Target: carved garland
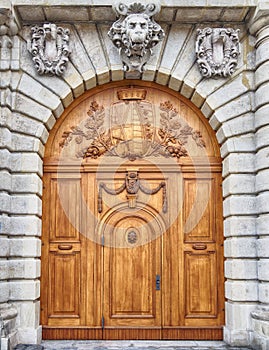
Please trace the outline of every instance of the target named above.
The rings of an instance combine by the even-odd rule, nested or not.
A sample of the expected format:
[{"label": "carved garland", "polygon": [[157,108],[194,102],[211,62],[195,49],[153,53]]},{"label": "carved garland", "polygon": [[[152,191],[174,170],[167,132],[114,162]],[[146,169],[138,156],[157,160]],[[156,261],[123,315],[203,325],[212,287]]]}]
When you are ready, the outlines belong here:
[{"label": "carved garland", "polygon": [[[117,151],[117,145],[126,141],[114,138],[110,131],[105,131],[104,124],[105,112],[104,107],[99,105],[96,101],[93,101],[88,112],[88,117],[85,124],[85,131],[78,127],[71,127],[71,130],[63,133],[60,147],[65,147],[74,139],[77,144],[81,144],[84,139],[92,141],[88,147],[78,152],[76,156],[79,158],[89,158],[96,159],[104,154],[126,158],[133,160],[143,157],[155,156],[174,157],[179,158],[189,156],[185,147],[190,137],[194,140],[197,146],[201,148],[205,148],[205,143],[200,132],[194,130],[190,126],[181,124],[178,112],[169,100],[160,104],[160,118],[161,128],[156,130],[155,136],[152,131],[152,125],[145,125],[146,132],[144,136],[149,145],[147,153],[142,156],[137,154],[119,154]],[[137,105],[139,109],[139,101],[136,101]],[[140,112],[143,113],[142,107]]]}]

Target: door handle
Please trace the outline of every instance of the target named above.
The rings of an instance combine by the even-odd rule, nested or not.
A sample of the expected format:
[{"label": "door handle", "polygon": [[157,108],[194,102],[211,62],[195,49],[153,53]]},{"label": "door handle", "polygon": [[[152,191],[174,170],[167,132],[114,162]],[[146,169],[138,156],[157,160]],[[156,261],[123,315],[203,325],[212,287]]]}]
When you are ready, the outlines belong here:
[{"label": "door handle", "polygon": [[74,247],[71,245],[58,245],[58,249],[61,250],[70,250]]},{"label": "door handle", "polygon": [[203,250],[207,249],[207,245],[205,244],[193,244],[192,247],[194,250]]},{"label": "door handle", "polygon": [[161,279],[160,275],[156,275],[156,290],[160,290],[161,288]]}]

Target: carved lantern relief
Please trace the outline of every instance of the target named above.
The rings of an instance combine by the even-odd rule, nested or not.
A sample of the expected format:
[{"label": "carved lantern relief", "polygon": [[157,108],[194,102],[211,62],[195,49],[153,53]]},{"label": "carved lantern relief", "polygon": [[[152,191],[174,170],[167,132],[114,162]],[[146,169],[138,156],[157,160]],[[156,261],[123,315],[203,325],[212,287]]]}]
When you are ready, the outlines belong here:
[{"label": "carved lantern relief", "polygon": [[37,71],[40,75],[46,74],[51,75],[55,75],[59,76],[63,74],[66,68],[67,64],[69,60],[69,56],[71,52],[69,48],[69,30],[61,27],[57,27],[55,24],[47,23],[42,26],[36,26],[32,28],[32,36],[31,41],[29,44],[29,51],[32,55],[34,64]]},{"label": "carved lantern relief", "polygon": [[230,28],[205,28],[203,29],[198,29],[198,34],[196,44],[196,51],[197,61],[201,74],[205,77],[221,76],[226,77],[232,75],[234,72],[238,63],[238,57],[240,53],[240,46],[238,34],[240,29],[235,30]]},{"label": "carved lantern relief", "polygon": [[132,71],[143,72],[145,63],[149,60],[152,53],[151,49],[163,39],[164,33],[161,27],[154,20],[152,16],[159,12],[160,6],[156,3],[149,3],[145,5],[141,3],[133,3],[128,6],[123,3],[119,2],[113,7],[119,18],[116,22],[114,22],[108,33],[108,34],[114,45],[118,48],[123,64],[124,70],[132,72]]}]

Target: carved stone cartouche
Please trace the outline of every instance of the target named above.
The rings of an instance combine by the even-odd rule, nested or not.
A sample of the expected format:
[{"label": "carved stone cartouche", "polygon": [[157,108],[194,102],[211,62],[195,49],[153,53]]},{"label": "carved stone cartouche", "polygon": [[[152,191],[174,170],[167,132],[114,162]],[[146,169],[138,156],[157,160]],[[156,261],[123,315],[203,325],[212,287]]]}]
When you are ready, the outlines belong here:
[{"label": "carved stone cartouche", "polygon": [[66,69],[69,60],[69,56],[71,52],[69,48],[69,30],[61,27],[57,27],[55,24],[47,23],[42,26],[36,26],[32,28],[32,36],[29,49],[30,52],[33,56],[33,60],[35,67],[37,71],[40,75],[46,74],[51,75],[55,75],[59,76],[63,74]]},{"label": "carved stone cartouche", "polygon": [[240,46],[238,34],[240,29],[235,30],[230,28],[205,28],[197,30],[198,34],[196,44],[196,51],[197,61],[201,74],[206,78],[217,76],[227,77],[233,74],[238,63],[238,57],[240,53]]},{"label": "carved stone cartouche", "polygon": [[120,19],[114,22],[108,33],[108,35],[114,44],[119,50],[120,56],[123,63],[123,67],[125,71],[136,71],[141,73],[144,69],[144,65],[149,59],[152,53],[151,49],[163,39],[164,33],[160,25],[156,23],[152,17],[155,14],[159,12],[160,8],[157,3],[148,3],[146,6],[141,3],[131,3],[129,6],[119,2],[113,7]]}]

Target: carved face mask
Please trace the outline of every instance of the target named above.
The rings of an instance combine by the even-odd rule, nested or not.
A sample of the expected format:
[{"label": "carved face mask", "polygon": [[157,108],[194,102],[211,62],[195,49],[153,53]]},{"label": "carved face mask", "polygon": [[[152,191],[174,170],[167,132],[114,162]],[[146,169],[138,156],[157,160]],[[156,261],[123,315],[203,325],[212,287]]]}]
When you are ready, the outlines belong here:
[{"label": "carved face mask", "polygon": [[148,32],[148,20],[145,15],[133,14],[134,15],[129,15],[126,20],[126,33],[132,45],[140,45],[144,43],[146,39]]}]

